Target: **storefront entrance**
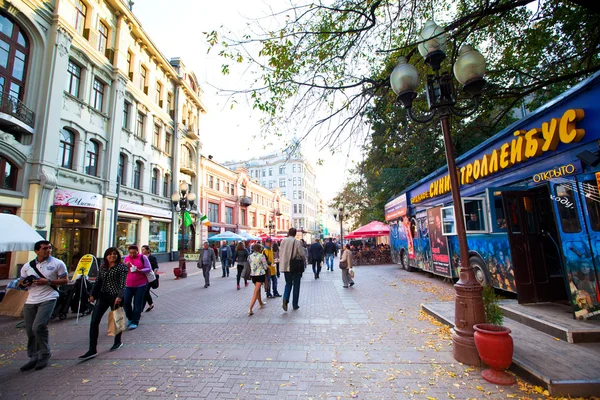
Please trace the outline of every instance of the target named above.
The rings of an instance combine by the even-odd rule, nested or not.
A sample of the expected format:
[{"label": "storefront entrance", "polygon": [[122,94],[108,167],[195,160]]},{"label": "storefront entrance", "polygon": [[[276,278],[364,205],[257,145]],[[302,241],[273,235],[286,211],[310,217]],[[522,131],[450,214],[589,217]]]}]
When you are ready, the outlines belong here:
[{"label": "storefront entrance", "polygon": [[97,255],[98,222],[98,210],[71,207],[55,207],[52,218],[52,226],[50,240],[54,247],[53,256],[62,260],[66,265],[70,273],[75,270],[80,258],[86,254]]},{"label": "storefront entrance", "polygon": [[528,190],[502,192],[503,201],[506,218],[517,292],[519,304],[540,302],[563,301],[567,300],[566,288],[559,247],[559,239],[556,222],[549,192],[547,185]]}]

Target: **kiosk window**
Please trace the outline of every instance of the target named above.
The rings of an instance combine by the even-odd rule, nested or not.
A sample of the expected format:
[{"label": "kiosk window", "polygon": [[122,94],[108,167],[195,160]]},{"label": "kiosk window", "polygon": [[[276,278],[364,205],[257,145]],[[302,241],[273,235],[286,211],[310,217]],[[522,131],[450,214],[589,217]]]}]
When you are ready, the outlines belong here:
[{"label": "kiosk window", "polygon": [[442,219],[443,223],[442,227],[442,231],[443,235],[452,235],[456,234],[456,227],[454,214],[454,210],[453,206],[449,206],[451,207],[446,207],[441,209]]},{"label": "kiosk window", "polygon": [[562,228],[565,233],[575,233],[581,231],[581,227],[577,212],[575,199],[571,183],[566,184],[560,184],[555,187],[555,199],[559,213]]},{"label": "kiosk window", "polygon": [[598,187],[596,181],[591,180],[583,182],[583,187],[585,195],[585,200],[588,213],[592,230],[596,231],[600,231],[600,197]]},{"label": "kiosk window", "polygon": [[484,199],[463,199],[463,208],[464,212],[465,224],[467,232],[482,232],[486,231],[485,218]]},{"label": "kiosk window", "polygon": [[495,221],[492,221],[495,230],[506,231],[507,227],[506,218],[504,212],[503,203],[500,190],[493,193],[492,202],[493,200],[493,208],[495,212]]}]

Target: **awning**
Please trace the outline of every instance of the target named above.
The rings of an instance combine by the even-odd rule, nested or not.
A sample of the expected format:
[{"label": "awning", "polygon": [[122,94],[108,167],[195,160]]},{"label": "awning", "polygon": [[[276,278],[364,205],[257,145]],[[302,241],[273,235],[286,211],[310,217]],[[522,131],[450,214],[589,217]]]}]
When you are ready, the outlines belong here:
[{"label": "awning", "polygon": [[379,221],[373,221],[361,227],[343,237],[349,239],[358,238],[376,237],[383,236],[388,236],[390,232],[389,226]]},{"label": "awning", "polygon": [[11,214],[0,214],[0,225],[2,228],[0,231],[0,252],[23,251],[33,251],[35,243],[45,239],[40,235],[28,224],[19,217]]}]

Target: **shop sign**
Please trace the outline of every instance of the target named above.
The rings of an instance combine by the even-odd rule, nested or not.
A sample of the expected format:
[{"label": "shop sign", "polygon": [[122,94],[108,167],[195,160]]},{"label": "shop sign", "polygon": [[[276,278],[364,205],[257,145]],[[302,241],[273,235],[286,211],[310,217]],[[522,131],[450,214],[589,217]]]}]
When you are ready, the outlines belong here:
[{"label": "shop sign", "polygon": [[53,206],[60,206],[75,207],[101,209],[102,207],[102,201],[103,197],[101,195],[93,193],[85,192],[69,189],[56,189],[54,195],[54,199]]},{"label": "shop sign", "polygon": [[220,230],[221,228],[217,226],[209,226],[208,228],[208,232],[215,232],[220,233]]},{"label": "shop sign", "polygon": [[184,257],[186,261],[199,261],[199,258],[200,254],[198,253],[184,253]]},{"label": "shop sign", "polygon": [[576,167],[572,164],[567,164],[569,165],[564,165],[547,171],[536,174],[533,177],[534,182],[539,182],[563,176],[564,175],[568,175],[572,174],[576,171]]},{"label": "shop sign", "polygon": [[118,208],[119,212],[124,212],[149,216],[153,216],[158,217],[170,219],[172,218],[172,211],[150,207],[145,206],[131,203],[119,202]]},{"label": "shop sign", "polygon": [[385,217],[386,221],[398,218],[406,215],[407,211],[407,201],[406,194],[402,194],[402,195],[390,202],[385,205]]},{"label": "shop sign", "polygon": [[[576,123],[584,118],[584,109],[568,109],[561,118],[553,118],[547,122],[543,122],[540,127],[536,127],[529,130],[518,130],[514,132],[514,138],[476,160],[462,167],[458,170],[461,185],[469,184],[493,174],[542,155],[547,152],[556,150],[559,144],[573,144],[582,140],[585,135],[585,130],[576,127]],[[415,204],[427,198],[431,198],[449,193],[452,189],[447,175],[431,183],[427,197],[419,195],[411,199],[411,203]]]}]

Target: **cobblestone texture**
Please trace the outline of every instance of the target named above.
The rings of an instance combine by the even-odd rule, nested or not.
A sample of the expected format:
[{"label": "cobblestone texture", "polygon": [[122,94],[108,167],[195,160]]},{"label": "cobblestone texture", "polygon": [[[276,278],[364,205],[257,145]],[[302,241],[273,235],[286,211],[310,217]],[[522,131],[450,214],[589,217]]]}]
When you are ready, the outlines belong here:
[{"label": "cobblestone texture", "polygon": [[[407,273],[392,265],[356,267],[356,287],[343,289],[339,268],[333,272],[323,271],[319,280],[314,280],[311,273],[306,272],[301,285],[300,310],[283,312],[280,299],[265,299],[266,309],[255,308],[253,317],[247,315],[252,285],[236,290],[234,275],[222,279],[220,269],[212,270],[211,287],[203,289],[203,277],[193,269],[186,280],[172,280],[172,263],[162,264],[161,286],[152,312],[143,314],[139,329],[123,333],[124,346],[118,351],[108,352],[113,339],[105,335],[106,317],[102,324],[98,358],[81,363],[77,358],[87,350],[89,316],[84,317],[76,324],[74,314],[64,321],[51,321],[50,328],[53,354],[51,366],[41,371],[20,372],[19,368],[26,360],[24,330],[15,328],[17,319],[0,316],[0,398],[71,399],[173,399],[177,398],[236,399],[327,399],[350,398],[379,399],[475,399],[524,398],[516,387],[503,388],[488,383],[479,377],[480,370],[459,364],[453,359],[450,336],[446,327],[436,325],[418,311],[420,304],[429,301],[450,300],[453,295],[453,286],[422,273]],[[283,278],[278,289],[283,294]]]}]

